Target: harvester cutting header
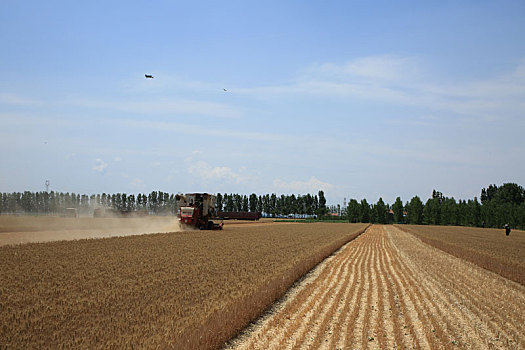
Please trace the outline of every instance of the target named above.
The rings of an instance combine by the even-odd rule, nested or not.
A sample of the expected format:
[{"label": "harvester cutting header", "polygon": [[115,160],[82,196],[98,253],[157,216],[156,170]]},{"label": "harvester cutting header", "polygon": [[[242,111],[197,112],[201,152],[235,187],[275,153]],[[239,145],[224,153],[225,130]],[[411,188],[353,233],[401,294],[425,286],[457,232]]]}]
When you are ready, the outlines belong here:
[{"label": "harvester cutting header", "polygon": [[217,230],[222,230],[223,223],[216,224],[211,220],[216,217],[216,196],[206,193],[192,193],[183,195],[181,194],[176,195],[177,205],[178,203],[178,218],[182,226],[200,229]]}]

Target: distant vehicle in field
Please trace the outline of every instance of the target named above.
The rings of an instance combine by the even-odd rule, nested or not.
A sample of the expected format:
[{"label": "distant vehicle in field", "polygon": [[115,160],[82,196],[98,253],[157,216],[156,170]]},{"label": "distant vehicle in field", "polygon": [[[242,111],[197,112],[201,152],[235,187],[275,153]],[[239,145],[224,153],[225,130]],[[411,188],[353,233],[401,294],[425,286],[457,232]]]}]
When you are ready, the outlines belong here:
[{"label": "distant vehicle in field", "polygon": [[76,208],[66,208],[65,211],[64,216],[67,217],[74,217],[74,218],[78,217],[77,210]]},{"label": "distant vehicle in field", "polygon": [[215,224],[211,219],[216,217],[216,211],[215,207],[216,201],[216,196],[206,193],[191,193],[183,195],[181,194],[176,195],[176,198],[178,206],[178,217],[179,221],[183,227],[212,230],[222,230],[223,224]]},{"label": "distant vehicle in field", "polygon": [[248,212],[244,211],[238,212],[226,212],[220,211],[216,213],[218,217],[225,220],[233,219],[240,220],[258,220],[262,217],[260,212]]},{"label": "distant vehicle in field", "polygon": [[148,79],[152,79],[155,77],[152,75],[145,74],[145,78]]}]

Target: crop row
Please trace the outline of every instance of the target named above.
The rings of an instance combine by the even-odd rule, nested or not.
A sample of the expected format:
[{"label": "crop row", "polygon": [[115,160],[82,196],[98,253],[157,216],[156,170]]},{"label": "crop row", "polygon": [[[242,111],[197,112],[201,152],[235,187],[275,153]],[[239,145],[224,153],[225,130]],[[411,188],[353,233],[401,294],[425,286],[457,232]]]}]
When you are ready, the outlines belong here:
[{"label": "crop row", "polygon": [[416,236],[426,243],[431,245],[448,253],[471,262],[479,266],[499,274],[504,277],[519,283],[525,286],[525,231],[513,230],[508,237],[503,229],[490,229],[449,226],[398,225],[395,226]]},{"label": "crop row", "polygon": [[522,349],[525,345],[525,287],[425,244],[415,237],[390,225],[374,225],[357,239],[347,244],[336,254],[327,259],[298,284],[269,312],[240,336],[227,344],[226,350],[329,349],[454,349]]}]

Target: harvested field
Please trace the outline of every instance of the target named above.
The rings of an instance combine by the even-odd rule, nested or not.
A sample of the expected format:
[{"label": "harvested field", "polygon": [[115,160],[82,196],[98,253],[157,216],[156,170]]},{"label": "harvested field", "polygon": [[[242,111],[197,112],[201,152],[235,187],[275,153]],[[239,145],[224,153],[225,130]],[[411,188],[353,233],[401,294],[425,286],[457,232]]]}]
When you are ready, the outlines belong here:
[{"label": "harvested field", "polygon": [[407,348],[412,349],[516,349],[525,347],[525,287],[426,244],[415,237],[395,227],[375,225],[323,262],[295,287],[263,317],[227,346],[228,349],[356,349],[360,348],[381,349]]},{"label": "harvested field", "polygon": [[0,246],[0,348],[110,348],[115,347],[160,348],[171,347],[185,349],[218,347],[284,293],[293,282],[339,247],[356,236],[367,227],[362,224],[279,224],[226,226],[224,231],[197,231],[85,240]]},{"label": "harvested field", "polygon": [[106,237],[136,235],[148,233],[171,232],[179,230],[179,224],[175,216],[155,216],[140,218],[93,218],[89,217],[73,218],[68,218],[49,216],[9,216],[0,216],[0,246],[4,245],[37,242],[44,242],[64,240],[70,240],[90,238],[102,238]]},{"label": "harvested field", "polygon": [[477,265],[494,272],[514,281],[525,285],[525,232],[518,230],[512,230],[510,236],[505,236],[505,229],[496,229],[447,226],[427,226],[405,225],[397,225],[397,227],[415,235],[423,241],[433,246],[453,255],[469,261]]}]

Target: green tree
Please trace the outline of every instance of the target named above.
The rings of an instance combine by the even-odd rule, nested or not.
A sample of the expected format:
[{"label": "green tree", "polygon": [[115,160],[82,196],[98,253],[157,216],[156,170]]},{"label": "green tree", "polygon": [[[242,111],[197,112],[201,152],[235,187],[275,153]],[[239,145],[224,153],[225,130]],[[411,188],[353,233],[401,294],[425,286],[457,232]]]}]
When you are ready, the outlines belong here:
[{"label": "green tree", "polygon": [[352,223],[356,223],[360,221],[360,206],[356,199],[350,199],[350,200],[347,207],[347,215],[348,221]]},{"label": "green tree", "polygon": [[293,195],[287,195],[286,198],[286,205],[290,214],[295,214],[296,212],[296,200],[295,195],[291,194]]},{"label": "green tree", "polygon": [[158,202],[157,193],[156,191],[152,191],[148,196],[148,200],[149,210],[153,212],[153,213],[157,213],[158,207]]},{"label": "green tree", "polygon": [[423,218],[424,206],[421,200],[418,196],[414,196],[411,200],[409,204],[407,215],[408,217],[408,223],[411,224],[417,224],[419,225],[423,223]]},{"label": "green tree", "polygon": [[467,206],[466,225],[473,226],[481,226],[481,206],[476,197],[474,197],[474,200],[470,200],[467,202]]},{"label": "green tree", "polygon": [[287,215],[289,214],[289,210],[287,206],[287,203],[285,195],[281,195],[278,200],[278,213],[282,215]]},{"label": "green tree", "polygon": [[132,194],[128,196],[127,201],[127,209],[131,211],[135,211],[137,208],[135,195],[133,194]]},{"label": "green tree", "polygon": [[249,212],[249,201],[247,196],[245,195],[243,195],[242,198],[242,202],[241,211],[247,212],[248,210]]},{"label": "green tree", "polygon": [[403,213],[404,209],[403,204],[400,197],[397,197],[394,204],[393,203],[392,209],[394,212],[394,222],[397,223],[403,223],[404,221]]},{"label": "green tree", "polygon": [[445,198],[441,206],[441,220],[440,224],[443,225],[457,225],[457,209],[458,205],[453,197],[451,198]]},{"label": "green tree", "polygon": [[33,212],[34,205],[34,201],[32,193],[28,191],[25,191],[21,196],[21,202],[20,200],[21,207],[26,213],[30,213]]},{"label": "green tree", "polygon": [[366,199],[362,199],[361,201],[360,208],[360,222],[364,223],[368,223],[371,222],[371,209]]},{"label": "green tree", "polygon": [[277,205],[277,197],[275,193],[272,193],[271,197],[270,198],[270,206],[272,217],[275,217],[278,212]]},{"label": "green tree", "polygon": [[376,212],[377,222],[380,224],[386,224],[387,222],[386,213],[386,206],[384,202],[381,197],[380,197],[377,203],[374,207]]},{"label": "green tree", "polygon": [[259,195],[257,201],[256,212],[261,213],[263,212],[263,196]]},{"label": "green tree", "polygon": [[440,198],[435,197],[427,200],[427,201],[424,208],[424,222],[425,224],[434,225],[440,225],[441,223],[441,209]]},{"label": "green tree", "polygon": [[234,198],[232,194],[226,195],[225,193],[225,196],[227,196],[226,204],[226,208],[225,211],[227,212],[231,212],[235,211],[235,207]]},{"label": "green tree", "polygon": [[223,197],[221,193],[217,193],[216,198],[216,210],[218,211],[222,211],[223,205]]},{"label": "green tree", "polygon": [[487,189],[483,188],[481,192],[481,197],[480,197],[482,204],[485,204],[485,202],[490,201],[494,198],[496,197],[496,195],[498,188],[495,184],[491,184],[493,185],[489,185]]},{"label": "green tree", "polygon": [[372,204],[370,207],[370,223],[374,223],[373,224],[378,222],[378,218],[376,205]]},{"label": "green tree", "polygon": [[270,195],[268,194],[267,194],[263,196],[263,207],[262,211],[267,215],[271,215],[273,210],[271,203]]},{"label": "green tree", "polygon": [[319,201],[318,214],[319,216],[323,216],[326,215],[327,211],[326,204],[326,200],[324,195],[324,191],[320,190],[318,193],[319,198],[318,201]]},{"label": "green tree", "polygon": [[254,193],[252,193],[249,197],[249,211],[252,212],[257,212],[257,205],[258,199],[256,194]]},{"label": "green tree", "polygon": [[514,183],[504,183],[501,187],[497,188],[495,199],[500,203],[507,203],[512,204],[519,205],[525,201],[525,192],[524,188]]}]

